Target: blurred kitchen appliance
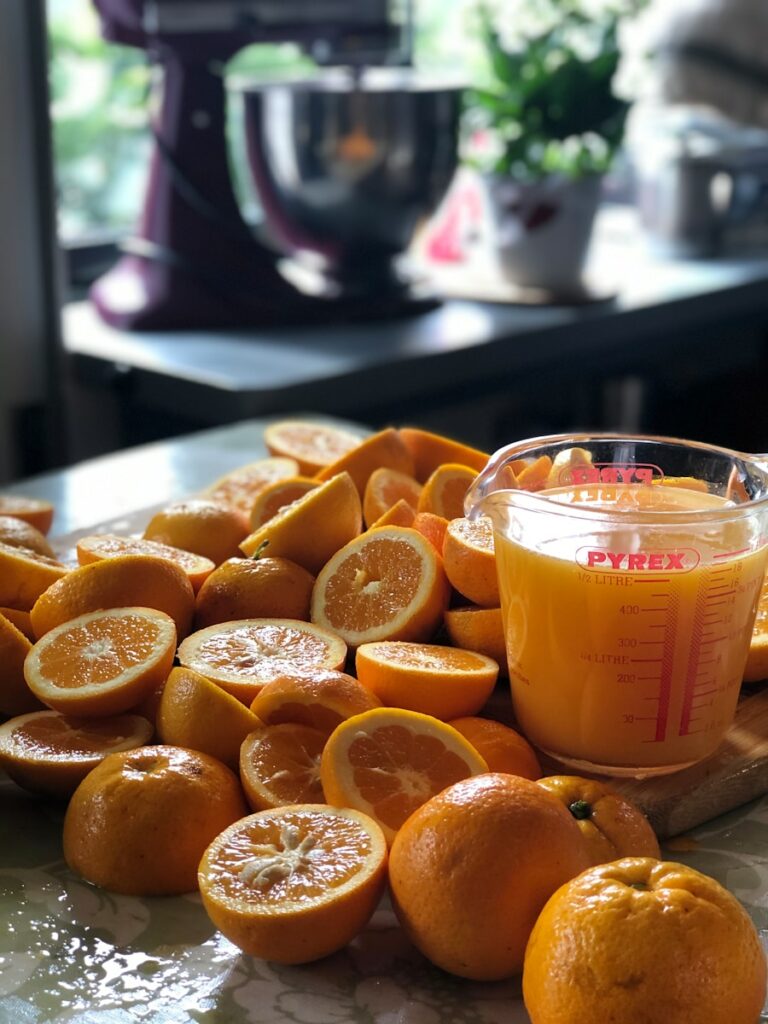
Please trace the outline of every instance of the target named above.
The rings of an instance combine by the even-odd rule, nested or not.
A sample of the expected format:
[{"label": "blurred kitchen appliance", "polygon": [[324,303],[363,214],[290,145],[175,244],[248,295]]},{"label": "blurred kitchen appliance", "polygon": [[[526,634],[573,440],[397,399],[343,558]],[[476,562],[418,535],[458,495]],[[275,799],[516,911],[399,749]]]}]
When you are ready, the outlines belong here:
[{"label": "blurred kitchen appliance", "polygon": [[[418,219],[434,211],[456,169],[460,88],[422,86],[412,68],[412,0],[95,0],[107,39],[146,49],[161,72],[161,100],[153,122],[154,146],[143,210],[135,236],[124,243],[120,262],[92,287],[91,297],[101,317],[115,327],[134,330],[300,322],[398,314],[417,300],[411,281],[396,270],[396,258],[408,247]],[[258,42],[295,42],[324,69],[307,80],[290,83],[238,83],[242,114],[233,131],[247,133],[247,160],[271,240],[267,244],[243,219],[233,185],[226,129],[227,109],[226,62],[243,47]]]}]

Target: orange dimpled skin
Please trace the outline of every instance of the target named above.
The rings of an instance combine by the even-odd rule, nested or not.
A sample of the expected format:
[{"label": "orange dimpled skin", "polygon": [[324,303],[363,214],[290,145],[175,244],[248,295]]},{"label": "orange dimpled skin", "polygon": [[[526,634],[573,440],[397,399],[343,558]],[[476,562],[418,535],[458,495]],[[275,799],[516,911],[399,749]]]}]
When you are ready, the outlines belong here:
[{"label": "orange dimpled skin", "polygon": [[766,990],[766,959],[755,927],[739,901],[713,879],[684,865],[647,858],[626,858],[587,870],[554,893],[537,920],[526,951],[522,993],[532,1024],[758,1024]]},{"label": "orange dimpled skin", "polygon": [[325,467],[317,473],[316,480],[325,481],[342,472],[348,472],[355,484],[362,500],[369,479],[375,470],[383,467],[413,476],[413,459],[397,432],[390,427],[367,438],[332,464]]},{"label": "orange dimpled skin", "polygon": [[218,565],[227,559],[240,555],[239,544],[249,532],[249,523],[247,515],[238,509],[199,499],[193,499],[171,505],[157,513],[152,517],[144,532],[144,538],[203,556]]},{"label": "orange dimpled skin", "polygon": [[441,465],[447,463],[457,463],[470,467],[478,473],[485,468],[490,456],[484,452],[447,437],[414,427],[404,427],[399,430],[400,436],[411,454],[414,462],[414,474],[417,480],[424,482]]},{"label": "orange dimpled skin", "polygon": [[540,779],[542,772],[538,758],[534,750],[523,736],[511,728],[491,719],[470,716],[450,720],[449,724],[463,735],[475,748],[487,762],[489,771],[506,773],[523,777],[532,780]]},{"label": "orange dimpled skin", "polygon": [[31,609],[39,597],[54,584],[70,573],[69,567],[54,559],[25,547],[18,547],[0,541],[0,604],[23,610]]},{"label": "orange dimpled skin", "polygon": [[97,561],[129,555],[145,555],[165,559],[178,566],[188,578],[194,590],[198,589],[214,568],[214,563],[208,558],[154,540],[105,534],[88,536],[80,539],[77,544],[77,554],[80,565],[90,564]]},{"label": "orange dimpled skin", "polygon": [[403,824],[393,842],[390,854],[390,885],[395,911],[405,931],[419,950],[438,967],[465,978],[484,981],[498,980],[520,973],[527,941],[540,911],[554,891],[589,865],[578,827],[561,803],[530,780],[510,775],[490,773],[456,783],[424,804]]},{"label": "orange dimpled skin", "polygon": [[657,838],[644,814],[636,805],[604,783],[575,776],[549,776],[538,780],[540,785],[562,801],[578,823],[594,866],[628,856],[660,858],[661,854]]},{"label": "orange dimpled skin", "polygon": [[195,628],[199,629],[218,623],[240,619],[268,617],[308,620],[314,577],[304,568],[287,558],[260,557],[256,558],[231,558],[217,567],[205,581],[197,594],[195,604]]},{"label": "orange dimpled skin", "polygon": [[4,615],[0,613],[0,715],[17,715],[36,710],[42,707],[40,700],[33,694],[26,682],[24,675],[24,662],[32,646],[28,638]]}]

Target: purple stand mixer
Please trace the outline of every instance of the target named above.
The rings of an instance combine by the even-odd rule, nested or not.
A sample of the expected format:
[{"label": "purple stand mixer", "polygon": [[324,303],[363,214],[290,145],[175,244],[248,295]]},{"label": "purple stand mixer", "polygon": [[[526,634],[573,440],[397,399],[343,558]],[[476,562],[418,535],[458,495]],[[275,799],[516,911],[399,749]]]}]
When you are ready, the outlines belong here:
[{"label": "purple stand mixer", "polygon": [[[161,72],[160,103],[152,125],[154,145],[142,214],[134,237],[124,241],[119,263],[92,286],[91,298],[102,319],[119,329],[144,330],[324,322],[400,314],[415,302],[412,284],[395,269],[395,261],[408,245],[419,220],[434,209],[448,187],[455,167],[461,89],[415,86],[407,80],[412,28],[410,3],[393,0],[95,0],[106,39],[146,49]],[[296,42],[324,69],[315,81],[265,84],[247,81],[238,88],[250,173],[271,239],[267,243],[243,220],[232,183],[226,127],[227,89],[223,66],[242,48],[254,42]],[[320,275],[305,289],[286,266],[296,258],[295,271],[306,257]]]}]

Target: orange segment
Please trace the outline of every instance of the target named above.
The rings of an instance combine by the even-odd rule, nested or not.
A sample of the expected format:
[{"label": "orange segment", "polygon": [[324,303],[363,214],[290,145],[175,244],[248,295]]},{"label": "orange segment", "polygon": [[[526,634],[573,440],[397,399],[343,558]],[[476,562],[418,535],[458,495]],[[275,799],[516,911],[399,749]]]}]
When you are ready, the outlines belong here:
[{"label": "orange segment", "polygon": [[421,486],[412,476],[387,467],[383,466],[373,471],[367,482],[363,497],[363,516],[366,526],[370,527],[398,502],[403,499],[415,510],[422,490]]},{"label": "orange segment", "polygon": [[170,505],[153,516],[144,532],[144,538],[204,557],[217,565],[229,558],[240,555],[239,544],[249,532],[248,517],[238,509],[202,499],[193,499]]},{"label": "orange segment", "polygon": [[57,797],[69,797],[88,773],[109,753],[131,749],[150,742],[153,730],[151,723],[136,715],[124,715],[94,720],[67,717],[50,709],[17,716],[0,726],[0,765],[18,785],[31,791]]},{"label": "orange segment", "polygon": [[172,666],[176,644],[176,628],[170,616],[152,609],[133,607],[90,612],[50,630],[33,646],[24,663],[24,674],[28,685],[35,695],[52,709],[68,714],[99,717],[118,714],[131,708],[167,677]]},{"label": "orange segment", "polygon": [[41,531],[24,520],[8,515],[0,515],[0,542],[15,547],[27,548],[35,552],[55,559],[55,552]]},{"label": "orange segment", "polygon": [[474,748],[453,728],[433,717],[397,708],[380,708],[352,717],[337,727],[328,740],[321,759],[321,778],[326,799],[330,804],[356,808],[378,820],[389,842],[411,813],[432,797],[457,781],[487,771],[487,765]]},{"label": "orange segment", "polygon": [[441,465],[447,463],[457,463],[469,467],[478,473],[484,469],[490,456],[481,451],[449,438],[417,428],[404,427],[400,429],[399,434],[412,456],[414,463],[414,474],[417,480],[424,482]]},{"label": "orange segment", "polygon": [[72,570],[42,594],[32,608],[31,619],[36,636],[40,637],[53,628],[84,613],[103,609],[133,606],[153,608],[166,613],[175,621],[179,638],[189,633],[194,607],[194,592],[189,580],[180,568],[167,560],[145,555],[126,555],[92,563]]},{"label": "orange segment", "polygon": [[483,654],[495,660],[499,666],[500,675],[507,677],[508,673],[502,615],[500,607],[486,608],[471,606],[463,606],[446,610],[444,624],[451,642],[455,646]]},{"label": "orange segment", "polygon": [[4,494],[0,494],[0,516],[11,516],[24,521],[28,523],[44,534],[48,533],[52,524],[54,512],[54,507],[50,502],[33,498]]},{"label": "orange segment", "polygon": [[489,719],[470,716],[451,720],[449,724],[463,735],[481,755],[486,762],[490,772],[500,772],[534,780],[540,779],[542,772],[537,756],[533,748],[521,734],[499,722]]},{"label": "orange segment", "polygon": [[260,727],[249,734],[243,742],[240,753],[240,777],[248,802],[254,811],[292,804],[325,803],[319,772],[320,759],[326,738],[324,734],[310,727],[293,723],[284,723],[276,725]]},{"label": "orange segment", "polygon": [[298,465],[298,472],[303,475],[312,476],[338,460],[360,444],[362,438],[353,432],[328,424],[322,424],[299,420],[283,420],[271,424],[264,430],[264,440],[268,451],[274,456],[282,456],[294,459]]},{"label": "orange segment", "polygon": [[484,607],[499,607],[500,601],[492,523],[488,517],[481,517],[475,521],[464,518],[454,519],[447,528],[443,548],[443,558],[446,575],[454,588],[471,602]]},{"label": "orange segment", "polygon": [[408,475],[413,475],[413,461],[397,431],[392,428],[387,428],[361,442],[353,449],[317,473],[316,478],[321,481],[329,479],[338,473],[345,472],[350,474],[361,497],[363,496],[368,481],[373,472],[380,467],[386,467]]},{"label": "orange segment", "polygon": [[202,492],[201,497],[212,502],[234,508],[248,516],[255,500],[264,488],[278,480],[295,476],[299,471],[298,463],[292,458],[275,457],[261,459],[231,471],[220,478]]},{"label": "orange segment", "polygon": [[386,883],[387,847],[377,823],[353,810],[314,805],[299,805],[257,812],[229,827],[211,843],[200,862],[199,885],[204,907],[218,929],[246,954],[285,964],[305,963],[324,957],[346,946],[364,927],[378,905]]},{"label": "orange segment", "polygon": [[250,535],[241,545],[242,550],[248,557],[252,555],[268,541],[267,553],[271,557],[284,557],[299,564],[312,574],[316,574],[334,553],[359,534],[362,527],[362,510],[359,494],[350,476],[342,471],[279,512]]},{"label": "orange segment", "polygon": [[446,464],[438,467],[425,483],[417,507],[417,512],[428,512],[450,520],[464,515],[464,501],[467,491],[478,475],[473,469],[457,464]]},{"label": "orange segment", "polygon": [[318,486],[318,482],[310,477],[296,476],[277,481],[265,488],[257,497],[250,512],[249,522],[250,528],[249,532],[262,526],[282,509],[296,501]]},{"label": "orange segment", "polygon": [[328,736],[340,723],[348,718],[381,705],[381,701],[365,686],[352,676],[339,671],[325,671],[306,676],[293,675],[278,679],[264,686],[251,705],[251,710],[266,724],[270,725],[288,722],[306,725]]},{"label": "orange segment", "polygon": [[368,531],[335,554],[318,575],[312,598],[312,621],[339,634],[351,646],[383,639],[428,640],[441,620],[447,599],[447,585],[441,562],[430,543],[420,534],[409,528],[385,527]]},{"label": "orange segment", "polygon": [[185,639],[178,649],[178,658],[181,664],[196,671],[217,683],[244,703],[250,704],[265,684],[287,675],[323,670],[339,669],[345,662],[347,650],[345,642],[334,634],[315,625],[295,620],[265,618],[244,620],[219,624],[200,630]]},{"label": "orange segment", "polygon": [[202,753],[163,744],[110,754],[86,776],[71,798],[64,820],[63,845],[65,858],[69,868],[93,883],[114,892],[140,896],[173,895],[197,890],[197,868],[208,844],[228,826],[248,813],[238,778],[225,765]]},{"label": "orange segment", "polygon": [[30,610],[41,594],[70,571],[68,566],[54,559],[24,547],[16,547],[0,541],[0,605],[6,605],[23,610]]},{"label": "orange segment", "polygon": [[498,675],[498,663],[480,654],[441,645],[388,641],[364,644],[357,649],[356,668],[358,679],[374,693],[386,706],[410,709],[444,720],[474,714],[484,706],[494,688]]},{"label": "orange segment", "polygon": [[146,539],[105,534],[87,536],[79,540],[76,546],[78,561],[82,566],[105,559],[115,558],[127,555],[145,555],[167,560],[178,566],[188,578],[195,592],[214,569],[214,563],[208,558],[161,543]]},{"label": "orange segment", "polygon": [[258,718],[238,700],[219,686],[198,673],[186,668],[176,667],[170,673],[161,694],[157,711],[157,728],[160,739],[164,743],[196,750],[216,758],[238,772],[241,745],[246,736],[261,724]]},{"label": "orange segment", "polygon": [[198,592],[195,605],[195,624],[198,629],[221,622],[250,618],[272,617],[308,620],[310,615],[310,602],[315,577],[294,562],[284,558],[259,557],[229,559],[213,571]]},{"label": "orange segment", "polygon": [[371,524],[370,529],[386,526],[392,526],[411,527],[414,522],[416,514],[413,506],[404,499],[399,499],[392,507],[382,514],[380,518]]},{"label": "orange segment", "polygon": [[31,692],[24,678],[24,662],[33,644],[5,615],[0,614],[0,715],[18,715],[38,709],[42,706],[37,697]]}]

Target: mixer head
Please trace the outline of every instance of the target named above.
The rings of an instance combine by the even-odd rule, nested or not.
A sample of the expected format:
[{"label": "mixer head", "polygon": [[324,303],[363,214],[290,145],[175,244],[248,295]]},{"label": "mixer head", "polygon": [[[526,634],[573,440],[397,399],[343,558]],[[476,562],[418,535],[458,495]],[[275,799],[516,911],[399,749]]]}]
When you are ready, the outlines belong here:
[{"label": "mixer head", "polygon": [[406,64],[411,62],[412,48],[413,0],[93,0],[102,18],[104,34],[108,39],[144,48],[163,43],[172,49],[193,48],[201,52],[207,40],[214,43],[225,41],[233,48],[259,42],[294,42],[321,65],[348,65],[352,66]]}]

